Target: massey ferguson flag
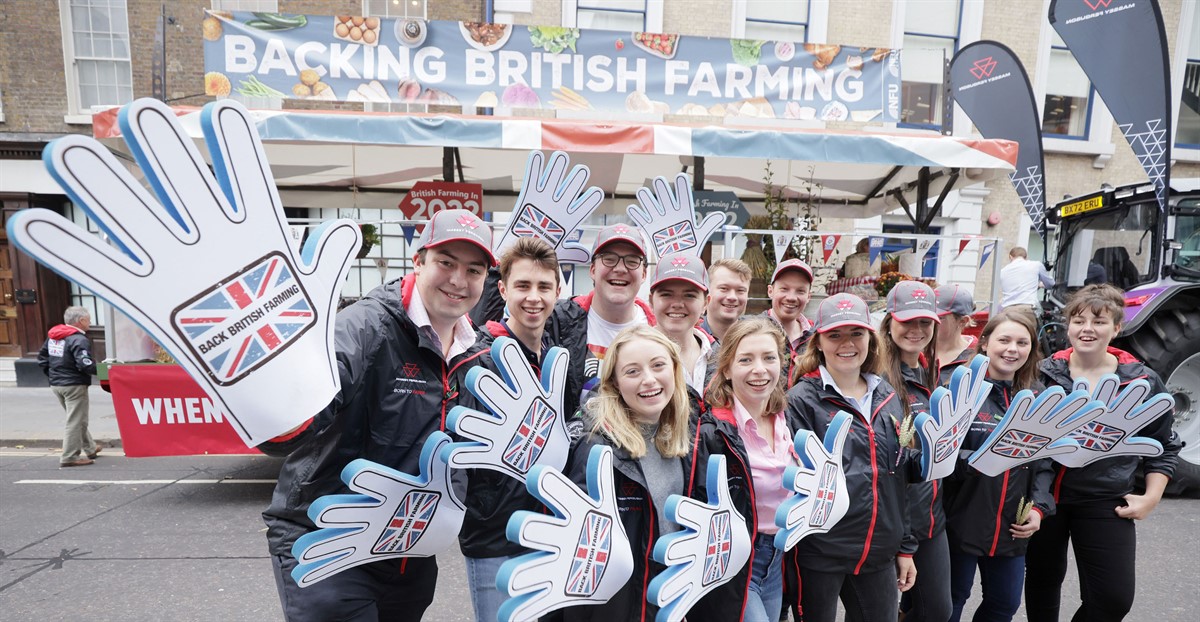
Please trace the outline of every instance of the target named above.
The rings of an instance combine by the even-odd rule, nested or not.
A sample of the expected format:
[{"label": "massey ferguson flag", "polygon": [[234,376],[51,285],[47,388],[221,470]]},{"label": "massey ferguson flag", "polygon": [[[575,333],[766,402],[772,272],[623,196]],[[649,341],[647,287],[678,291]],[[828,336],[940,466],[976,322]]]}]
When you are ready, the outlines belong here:
[{"label": "massey ferguson flag", "polygon": [[1037,107],[1026,72],[1011,50],[996,41],[979,41],[963,47],[951,60],[950,79],[952,96],[985,138],[1015,140],[1019,145],[1016,167],[1010,175],[1010,179],[1037,232],[1045,241],[1045,200],[1044,163],[1041,128]]},{"label": "massey ferguson flag", "polygon": [[1169,61],[1162,15],[1155,0],[1052,0],[1049,9],[1049,21],[1070,50],[1110,111],[1155,187],[1161,210],[1165,210],[1169,180],[1171,128]]}]

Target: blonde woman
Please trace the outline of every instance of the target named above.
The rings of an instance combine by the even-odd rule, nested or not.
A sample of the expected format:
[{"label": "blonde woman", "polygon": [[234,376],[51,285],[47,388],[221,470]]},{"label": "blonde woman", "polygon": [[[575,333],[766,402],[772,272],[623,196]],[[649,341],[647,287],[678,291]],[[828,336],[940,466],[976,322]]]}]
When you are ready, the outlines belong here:
[{"label": "blonde woman", "polygon": [[628,583],[605,604],[569,607],[553,614],[552,619],[653,621],[658,609],[646,600],[648,582],[665,568],[650,557],[653,544],[661,534],[678,530],[678,526],[665,518],[666,501],[671,494],[686,494],[692,415],[678,347],[660,331],[643,325],[624,329],[615,336],[604,357],[595,394],[578,417],[583,429],[573,448],[565,473],[580,486],[586,486],[586,463],[593,445],[611,446],[614,456],[614,483],[621,520],[632,547],[635,567]]}]

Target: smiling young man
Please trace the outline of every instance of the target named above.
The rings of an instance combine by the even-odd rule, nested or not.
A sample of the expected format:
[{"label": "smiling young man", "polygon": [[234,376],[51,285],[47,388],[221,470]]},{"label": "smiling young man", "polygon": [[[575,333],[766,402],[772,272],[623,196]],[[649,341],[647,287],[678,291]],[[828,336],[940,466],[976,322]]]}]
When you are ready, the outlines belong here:
[{"label": "smiling young man", "polygon": [[444,429],[446,413],[455,405],[482,408],[462,387],[467,371],[485,351],[465,314],[480,298],[487,268],[494,263],[489,226],[464,209],[437,212],[425,227],[414,262],[414,273],[378,287],[336,316],[335,345],[341,389],[331,402],[304,426],[259,446],[264,453],[286,457],[269,508],[263,513],[277,586],[286,620],[376,619],[419,620],[432,601],[438,568],[433,557],[390,559],[351,567],[305,588],[299,588],[290,573],[298,564],[291,550],[297,539],[317,529],[307,513],[312,502],[325,495],[346,491],[339,474],[353,459],[364,458],[399,471],[416,474],[424,441],[433,431]]},{"label": "smiling young man", "polygon": [[648,273],[646,246],[635,226],[623,224],[605,226],[599,233],[595,242],[589,274],[594,284],[593,292],[557,304],[549,325],[550,329],[563,336],[564,340],[557,343],[574,353],[583,344],[588,354],[578,360],[572,357],[570,377],[583,378],[581,406],[597,383],[600,365],[613,338],[624,328],[641,324],[656,325],[655,315],[648,304],[636,296]]},{"label": "smiling young man", "polygon": [[[526,490],[525,483],[507,475],[486,469],[469,469],[466,499],[467,512],[458,539],[464,557],[476,620],[496,620],[500,606],[508,596],[497,589],[496,577],[502,563],[528,550],[509,541],[505,534],[509,517],[516,511],[541,512],[542,505]],[[488,322],[484,339],[490,345],[491,339],[510,336],[516,340],[532,369],[540,376],[541,364],[549,348],[564,342],[562,336],[546,328],[561,290],[561,275],[558,259],[553,248],[539,238],[521,238],[507,248],[500,258],[498,290],[506,305],[505,319]],[[581,389],[581,378],[568,375],[564,391],[562,416],[569,418],[575,414]],[[585,357],[586,352],[580,343],[576,351],[569,351],[572,360]]]},{"label": "smiling young man", "polygon": [[665,255],[657,265],[651,287],[650,300],[654,314],[658,321],[657,328],[679,347],[686,384],[699,396],[703,395],[705,384],[710,375],[709,360],[713,350],[712,337],[696,325],[704,306],[705,296],[708,290],[708,276],[701,258],[686,254]]},{"label": "smiling young man", "polygon": [[813,325],[803,312],[811,297],[811,288],[813,280],[813,272],[806,263],[798,259],[789,259],[778,264],[773,274],[771,283],[768,287],[768,294],[771,300],[771,308],[763,314],[778,323],[784,332],[789,351],[784,367],[784,377],[790,387],[795,380],[791,373],[792,366],[810,337]]},{"label": "smiling young man", "polygon": [[709,293],[707,300],[705,316],[699,327],[714,338],[714,347],[719,347],[721,340],[730,327],[744,314],[747,307],[752,270],[745,262],[735,258],[723,258],[713,263],[708,269]]}]

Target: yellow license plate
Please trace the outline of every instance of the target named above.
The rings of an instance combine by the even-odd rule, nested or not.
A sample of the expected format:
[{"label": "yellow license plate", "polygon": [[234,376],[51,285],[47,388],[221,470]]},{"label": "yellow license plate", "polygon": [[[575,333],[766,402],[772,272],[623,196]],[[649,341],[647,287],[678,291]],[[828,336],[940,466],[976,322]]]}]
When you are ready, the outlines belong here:
[{"label": "yellow license plate", "polygon": [[1061,217],[1068,217],[1085,212],[1102,208],[1104,205],[1103,196],[1098,196],[1065,205],[1061,207]]}]

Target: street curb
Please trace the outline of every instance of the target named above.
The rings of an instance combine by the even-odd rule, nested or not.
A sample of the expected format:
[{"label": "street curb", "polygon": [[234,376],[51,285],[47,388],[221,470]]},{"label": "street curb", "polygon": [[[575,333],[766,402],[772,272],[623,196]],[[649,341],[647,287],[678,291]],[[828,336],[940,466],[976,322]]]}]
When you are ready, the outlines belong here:
[{"label": "street curb", "polygon": [[[0,448],[15,448],[19,446],[26,448],[33,448],[62,449],[62,439],[0,439]],[[105,449],[110,448],[123,448],[120,439],[110,439],[94,437],[95,440],[103,443]]]}]

